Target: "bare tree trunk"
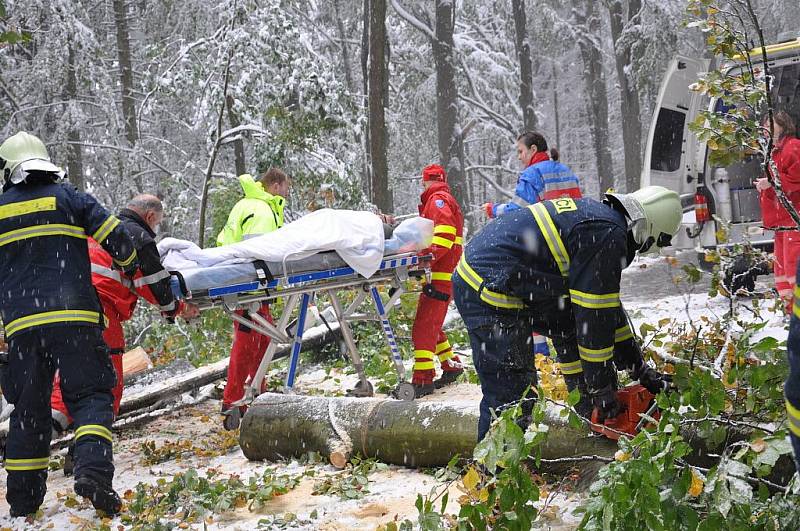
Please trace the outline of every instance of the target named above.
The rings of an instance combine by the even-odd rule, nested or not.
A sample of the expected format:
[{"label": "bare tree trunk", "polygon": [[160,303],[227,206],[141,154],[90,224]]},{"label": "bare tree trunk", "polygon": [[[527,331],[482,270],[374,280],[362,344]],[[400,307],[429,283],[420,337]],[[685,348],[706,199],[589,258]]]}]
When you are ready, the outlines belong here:
[{"label": "bare tree trunk", "polygon": [[[364,106],[368,108],[369,74],[369,57],[370,35],[370,0],[363,0],[363,7],[361,49],[360,60],[361,58],[362,82],[362,97],[364,102]],[[364,165],[362,177],[362,187],[369,201],[373,202],[372,187],[370,144],[370,129],[368,125],[365,131],[363,147],[364,159]]]},{"label": "bare tree trunk", "polygon": [[446,169],[450,186],[457,201],[466,211],[469,204],[469,196],[466,184],[462,131],[458,127],[458,91],[455,75],[454,41],[453,36],[455,21],[455,8],[452,0],[436,0],[435,38],[432,42],[433,53],[436,70],[436,97],[438,145],[442,164]]},{"label": "bare tree trunk", "polygon": [[523,129],[530,131],[535,130],[538,126],[533,97],[533,78],[530,45],[527,32],[525,0],[512,0],[512,7],[515,26],[515,39],[516,51],[520,67],[520,89],[519,102],[523,117]]},{"label": "bare tree trunk", "polygon": [[641,0],[627,0],[628,12],[626,18],[622,0],[611,0],[608,5],[612,38],[614,43],[615,51],[615,61],[619,87],[625,164],[625,179],[626,191],[630,192],[636,190],[639,186],[642,162],[642,151],[640,105],[638,92],[635,81],[630,73],[630,66],[633,61],[632,43],[631,39],[621,40],[627,23],[637,16],[641,6]]},{"label": "bare tree trunk", "polygon": [[558,76],[555,64],[555,62],[551,62],[551,85],[553,100],[554,123],[555,131],[555,146],[560,149],[561,144],[560,119],[558,93]]},{"label": "bare tree trunk", "polygon": [[341,16],[339,6],[340,0],[333,0],[334,15],[340,42],[343,65],[345,72],[345,79],[347,88],[350,93],[354,94],[356,90],[353,78],[351,62],[347,41],[347,33],[346,33],[343,20]]},{"label": "bare tree trunk", "polygon": [[370,10],[368,95],[369,99],[369,139],[371,167],[372,201],[384,212],[391,212],[393,208],[393,203],[388,181],[388,162],[387,155],[388,137],[385,121],[386,91],[388,72],[386,57],[386,0],[371,0]]},{"label": "bare tree trunk", "polygon": [[596,160],[600,195],[613,186],[613,166],[608,138],[609,133],[608,110],[608,103],[602,53],[594,44],[600,39],[602,21],[596,11],[593,0],[572,0],[574,14],[577,25],[581,27],[586,35],[579,37],[578,42],[584,66],[583,78],[587,95],[589,123]]},{"label": "bare tree trunk", "polygon": [[[121,104],[127,142],[130,147],[135,147],[139,137],[137,128],[136,111],[136,101],[134,95],[132,57],[130,45],[126,0],[113,0],[113,5],[116,35],[117,51],[121,89]],[[138,173],[135,173],[133,179],[139,193],[143,192],[143,184]],[[132,171],[132,168],[123,168],[128,170]]]},{"label": "bare tree trunk", "polygon": [[[240,138],[233,142],[235,162],[235,166],[237,175],[241,175],[247,172],[244,147],[244,141]],[[230,95],[226,95],[226,101],[228,120],[232,128],[235,128],[241,125],[241,122],[233,107],[234,105],[234,98]]]},{"label": "bare tree trunk", "polygon": [[[68,144],[67,164],[68,176],[71,183],[78,189],[82,191],[85,189],[83,177],[83,168],[81,138],[80,132],[76,124],[72,124],[67,136]],[[68,55],[67,72],[65,88],[65,100],[74,102],[78,98],[75,55],[75,51],[72,45],[68,43]]]}]

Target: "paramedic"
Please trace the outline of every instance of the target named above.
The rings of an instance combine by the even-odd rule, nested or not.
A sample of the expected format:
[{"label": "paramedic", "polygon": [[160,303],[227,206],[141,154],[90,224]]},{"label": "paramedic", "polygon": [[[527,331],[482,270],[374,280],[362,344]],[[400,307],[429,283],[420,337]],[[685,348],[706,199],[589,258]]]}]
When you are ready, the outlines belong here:
[{"label": "paramedic", "polygon": [[566,197],[578,198],[582,196],[578,179],[568,167],[557,160],[559,156],[558,151],[553,148],[548,155],[548,145],[544,136],[537,132],[527,131],[518,136],[516,146],[518,158],[524,169],[519,176],[512,202],[503,204],[486,203],[482,206],[489,218],[494,218],[503,214],[535,203],[544,200]]},{"label": "paramedic", "polygon": [[[434,233],[431,247],[421,254],[433,254],[430,282],[425,284],[420,295],[412,331],[412,339],[415,357],[412,380],[416,398],[430,394],[436,389],[454,382],[463,371],[459,357],[453,353],[450,343],[442,328],[452,294],[451,275],[462,254],[463,236],[463,216],[460,208],[449,188],[445,169],[437,163],[424,168],[422,174],[423,190],[419,207],[420,216],[434,221]],[[439,359],[442,375],[435,382],[434,355]]]},{"label": "paramedic", "polygon": [[[269,168],[256,182],[250,174],[240,175],[239,180],[245,196],[236,203],[231,211],[224,227],[217,238],[217,245],[227,245],[277,230],[284,224],[284,206],[291,184],[289,177],[278,168]],[[243,398],[245,383],[255,375],[271,338],[257,332],[238,322],[234,322],[234,335],[226,384],[223,394],[222,411],[224,428],[231,430],[236,429],[247,406],[232,405]],[[272,323],[269,305],[263,302],[257,313]],[[247,317],[247,311],[239,310],[238,313]]]},{"label": "paramedic", "polygon": [[[164,215],[162,201],[154,195],[138,195],[129,202],[126,208],[121,210],[118,217],[134,243],[139,262],[139,268],[132,280],[113,268],[111,256],[93,239],[88,239],[89,257],[91,262],[92,282],[99,296],[106,322],[103,338],[108,347],[117,377],[117,384],[112,391],[114,398],[114,416],[118,414],[123,388],[122,355],[125,349],[125,341],[122,323],[130,319],[134,312],[139,296],[158,307],[164,317],[171,321],[179,314],[187,319],[197,316],[198,310],[195,306],[176,301],[170,287],[170,275],[161,264],[155,240],[156,233]],[[71,420],[62,396],[58,373],[54,385],[51,403],[54,430],[59,433],[66,430]]]},{"label": "paramedic", "polygon": [[[453,276],[454,300],[468,330],[473,351],[473,360],[482,388],[478,434],[481,440],[489,429],[493,411],[507,404],[515,404],[538,379],[528,343],[532,331],[551,337],[562,365],[572,366],[584,376],[589,397],[603,419],[615,417],[622,411],[616,397],[617,385],[615,367],[630,371],[632,377],[654,393],[664,390],[666,383],[661,375],[645,364],[619,300],[621,270],[631,262],[636,252],[657,251],[668,244],[681,225],[681,207],[678,194],[661,187],[649,186],[630,194],[607,194],[604,203],[588,199],[562,198],[544,201],[504,214],[491,222],[469,242]],[[528,421],[533,403],[524,401],[522,422]]]},{"label": "paramedic", "polygon": [[[582,197],[578,179],[567,166],[559,162],[560,155],[556,148],[550,148],[548,157],[548,145],[544,136],[536,132],[526,131],[517,138],[516,146],[518,159],[524,169],[520,176],[512,203],[496,205],[488,203],[485,209],[490,218],[542,200],[564,197],[578,198]],[[582,374],[575,365],[557,358],[569,392],[576,388],[585,389]],[[551,355],[546,336],[535,333],[532,336],[532,349],[534,356],[538,354],[546,356]],[[579,403],[578,411],[586,414],[587,402]]]},{"label": "paramedic", "polygon": [[[774,189],[765,176],[756,180],[755,184],[760,193],[760,202],[764,227],[775,231],[774,244],[774,272],[777,292],[783,300],[789,314],[792,307],[792,294],[796,284],[795,273],[800,255],[800,233],[788,212],[779,201]],[[779,111],[774,114],[773,123],[773,158],[779,174],[780,183],[784,193],[796,210],[800,211],[800,139],[796,138],[796,129],[794,121],[785,111]],[[764,128],[769,129],[765,119]]]},{"label": "paramedic", "polygon": [[796,468],[800,473],[800,296],[797,292],[798,288],[795,288],[795,294],[787,344],[789,371],[784,388],[790,438],[793,446]]},{"label": "paramedic", "polygon": [[90,499],[95,508],[112,516],[121,509],[121,500],[112,487],[114,471],[112,455],[113,388],[117,379],[102,337],[103,313],[92,283],[86,237],[91,237],[112,256],[114,267],[132,275],[138,265],[135,247],[118,219],[106,211],[92,196],[76,191],[70,184],[57,182],[65,173],[51,163],[45,145],[35,136],[20,131],[0,145],[0,166],[3,172],[4,186],[0,201],[0,308],[9,349],[8,365],[3,368],[1,385],[5,398],[16,407],[11,415],[5,451],[5,466],[7,473],[7,497],[12,517],[29,515],[37,511],[44,499],[48,470],[52,427],[50,401],[54,372],[60,370],[63,399],[75,423],[75,493]]}]

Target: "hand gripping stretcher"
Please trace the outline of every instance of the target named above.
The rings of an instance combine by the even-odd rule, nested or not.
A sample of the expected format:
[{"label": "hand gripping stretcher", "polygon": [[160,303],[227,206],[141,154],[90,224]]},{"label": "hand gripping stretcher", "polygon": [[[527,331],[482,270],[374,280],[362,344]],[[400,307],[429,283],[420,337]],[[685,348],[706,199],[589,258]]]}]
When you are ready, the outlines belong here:
[{"label": "hand gripping stretcher", "polygon": [[[260,393],[262,384],[272,361],[278,344],[291,344],[289,367],[285,382],[285,392],[293,392],[303,337],[309,315],[309,311],[318,295],[325,295],[330,301],[351,361],[358,374],[359,382],[350,393],[355,396],[372,396],[373,388],[366,375],[349,323],[360,320],[380,320],[399,382],[394,394],[398,399],[413,400],[415,395],[413,386],[406,381],[405,370],[394,332],[388,319],[388,312],[404,292],[404,281],[411,277],[421,277],[429,274],[430,256],[418,256],[415,252],[385,256],[377,272],[367,279],[345,264],[334,251],[316,254],[304,259],[280,263],[254,262],[172,273],[173,290],[182,298],[189,300],[201,310],[220,307],[236,321],[272,339],[253,379],[246,385],[244,396],[236,405],[250,404]],[[274,325],[257,313],[261,303],[273,302],[279,298],[286,300],[283,312]],[[337,290],[356,290],[355,299],[345,307],[337,295]],[[372,313],[355,313],[369,297],[372,304]],[[382,285],[391,287],[389,298],[385,301],[378,289]],[[298,309],[296,329],[289,325],[294,309]],[[243,315],[236,310],[246,310]]]}]

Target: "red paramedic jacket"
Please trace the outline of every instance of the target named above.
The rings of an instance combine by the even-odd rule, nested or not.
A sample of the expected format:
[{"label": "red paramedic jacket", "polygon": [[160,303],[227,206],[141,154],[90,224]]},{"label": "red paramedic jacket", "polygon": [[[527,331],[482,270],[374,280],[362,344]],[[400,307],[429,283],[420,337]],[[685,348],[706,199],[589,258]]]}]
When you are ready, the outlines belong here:
[{"label": "red paramedic jacket", "polygon": [[433,254],[433,260],[431,265],[432,281],[450,281],[450,277],[461,257],[463,242],[463,215],[460,207],[451,192],[447,183],[435,182],[422,193],[419,208],[420,216],[434,221],[434,234],[431,246],[421,254]]},{"label": "red paramedic jacket", "polygon": [[[785,194],[795,208],[800,210],[800,139],[786,136],[779,141],[773,151],[773,157],[780,176],[780,183]],[[760,193],[760,202],[764,228],[794,227],[795,225],[788,212],[779,201],[773,187],[771,187]]]}]

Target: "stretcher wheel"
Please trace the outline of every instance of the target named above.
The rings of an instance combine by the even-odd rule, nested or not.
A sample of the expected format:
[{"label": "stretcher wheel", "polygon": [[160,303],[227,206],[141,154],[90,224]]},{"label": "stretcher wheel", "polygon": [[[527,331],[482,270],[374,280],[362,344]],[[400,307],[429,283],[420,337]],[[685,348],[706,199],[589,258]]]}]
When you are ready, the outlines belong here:
[{"label": "stretcher wheel", "polygon": [[415,390],[413,385],[406,382],[404,382],[399,384],[395,390],[394,395],[397,399],[408,401],[413,401],[415,398]]},{"label": "stretcher wheel", "polygon": [[354,388],[347,392],[348,396],[359,397],[372,397],[374,394],[374,390],[372,385],[370,381],[366,379],[366,384],[365,386],[361,380],[356,384]]}]

